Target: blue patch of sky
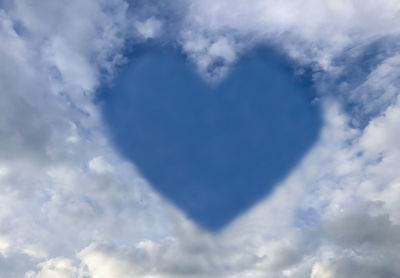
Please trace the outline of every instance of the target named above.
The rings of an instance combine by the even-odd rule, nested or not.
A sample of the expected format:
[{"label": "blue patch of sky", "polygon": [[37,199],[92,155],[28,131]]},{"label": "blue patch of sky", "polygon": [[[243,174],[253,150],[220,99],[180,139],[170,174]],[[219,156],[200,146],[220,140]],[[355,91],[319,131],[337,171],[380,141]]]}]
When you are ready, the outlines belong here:
[{"label": "blue patch of sky", "polygon": [[295,78],[292,67],[279,55],[270,49],[256,49],[241,59],[217,86],[209,86],[184,56],[174,49],[147,47],[133,49],[128,62],[121,68],[112,84],[102,87],[97,100],[102,105],[104,120],[108,124],[110,135],[117,149],[139,169],[157,191],[184,211],[186,215],[202,227],[210,231],[218,231],[239,215],[272,192],[274,188],[297,164],[318,138],[321,122],[319,107],[311,102],[316,95],[309,82],[302,82]]},{"label": "blue patch of sky", "polygon": [[300,228],[311,228],[318,227],[320,224],[320,216],[317,210],[313,208],[307,208],[303,209],[300,209],[296,211],[294,221],[296,226]]}]

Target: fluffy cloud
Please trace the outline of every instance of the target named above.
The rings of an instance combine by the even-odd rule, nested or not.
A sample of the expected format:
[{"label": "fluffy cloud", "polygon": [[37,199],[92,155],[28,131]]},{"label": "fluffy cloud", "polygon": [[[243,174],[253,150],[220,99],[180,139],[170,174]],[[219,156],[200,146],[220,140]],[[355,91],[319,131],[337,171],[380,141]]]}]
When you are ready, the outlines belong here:
[{"label": "fluffy cloud", "polygon": [[[181,39],[184,45],[196,44],[200,37],[203,42],[203,53],[207,53],[214,43],[222,38],[229,39],[231,48],[234,52],[239,53],[260,43],[267,43],[280,49],[284,49],[286,53],[300,63],[313,63],[318,69],[336,71],[334,62],[344,51],[370,42],[383,37],[398,34],[400,27],[397,20],[399,5],[397,1],[387,1],[383,4],[375,1],[322,1],[252,1],[251,4],[244,1],[192,1],[188,6],[182,24]],[[206,55],[211,61],[206,61],[203,56],[198,57],[198,48],[194,52],[189,47],[188,52],[203,70],[205,64],[212,65],[212,55]],[[224,60],[227,64],[231,62],[229,58]]]},{"label": "fluffy cloud", "polygon": [[70,260],[63,258],[54,258],[40,264],[38,266],[42,269],[37,273],[30,271],[25,274],[25,278],[49,278],[53,277],[66,278],[71,278],[78,277],[79,273],[78,269],[76,268]]},{"label": "fluffy cloud", "polygon": [[[400,127],[400,64],[398,39],[400,28],[398,1],[280,1],[193,1],[149,2],[115,0],[111,1],[42,1],[34,5],[26,0],[0,2],[0,117],[0,277],[161,277],[252,277],[400,277],[399,259],[400,231],[399,195]],[[155,194],[133,166],[119,156],[108,140],[94,96],[96,88],[111,80],[117,66],[124,63],[124,48],[147,41],[175,46],[185,53],[205,78],[217,82],[247,49],[262,45],[277,48],[290,58],[297,73],[305,75],[314,81],[324,113],[324,125],[320,139],[315,146],[272,195],[241,216],[221,233],[213,235],[198,229],[178,211]]]},{"label": "fluffy cloud", "polygon": [[[124,40],[121,36],[127,3],[117,1],[104,3],[89,1],[82,6],[77,2],[56,4],[51,1],[42,5],[32,5],[24,1],[6,2],[0,13],[0,35],[2,43],[0,49],[0,59],[3,66],[0,70],[1,104],[0,137],[0,193],[0,205],[1,265],[8,265],[9,273],[0,274],[5,277],[23,277],[25,272],[44,259],[53,257],[70,256],[95,240],[127,236],[126,241],[132,240],[129,230],[134,226],[140,239],[140,233],[157,235],[160,229],[146,214],[152,210],[159,210],[157,203],[153,208],[154,197],[143,180],[136,173],[132,166],[121,160],[109,146],[104,134],[99,112],[93,103],[93,94],[100,79],[110,77],[115,64],[119,63]],[[110,163],[119,169],[111,172]],[[131,217],[136,220],[124,221]]]}]

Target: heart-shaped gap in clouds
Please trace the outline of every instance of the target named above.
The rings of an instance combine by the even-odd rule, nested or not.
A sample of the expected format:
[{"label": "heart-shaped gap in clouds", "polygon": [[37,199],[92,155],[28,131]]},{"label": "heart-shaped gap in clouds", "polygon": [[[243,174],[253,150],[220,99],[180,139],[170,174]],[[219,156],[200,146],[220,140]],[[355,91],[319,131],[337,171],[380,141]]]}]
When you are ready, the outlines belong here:
[{"label": "heart-shaped gap in clouds", "polygon": [[211,86],[196,72],[186,58],[175,50],[150,48],[131,57],[129,62],[122,67],[110,86],[102,88],[97,99],[102,106],[103,117],[109,128],[111,138],[119,151],[136,166],[157,191],[185,212],[188,217],[209,231],[218,231],[240,214],[265,197],[295,166],[318,138],[321,122],[319,108],[311,102],[314,96],[311,86],[296,79],[291,68],[280,55],[271,50],[255,50],[240,60],[219,84]]}]

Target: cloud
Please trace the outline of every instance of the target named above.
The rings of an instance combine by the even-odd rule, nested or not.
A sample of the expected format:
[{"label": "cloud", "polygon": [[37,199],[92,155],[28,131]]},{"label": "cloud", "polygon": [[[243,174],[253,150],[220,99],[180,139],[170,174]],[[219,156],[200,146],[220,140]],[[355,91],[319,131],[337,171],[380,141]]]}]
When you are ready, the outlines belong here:
[{"label": "cloud", "polygon": [[153,17],[151,17],[146,20],[142,22],[139,21],[135,22],[135,26],[138,32],[144,39],[148,39],[155,38],[158,34],[160,31],[162,27],[161,22]]},{"label": "cloud", "polygon": [[[1,1],[0,13],[0,88],[0,277],[245,277],[399,277],[399,196],[400,126],[398,34],[400,30],[398,1],[255,1],[251,4],[243,1],[173,1],[163,4],[159,1],[128,3],[122,0],[73,2],[42,1],[34,5],[28,1]],[[123,50],[151,38],[155,44],[173,45],[187,55],[201,74],[217,82],[246,51],[259,44],[277,48],[292,59],[296,72],[312,79],[319,93],[318,100],[324,111],[324,126],[318,143],[272,195],[243,215],[218,235],[210,235],[196,227],[177,210],[157,196],[133,166],[120,157],[108,140],[99,110],[93,100],[97,88],[111,79],[125,59]]]},{"label": "cloud", "polygon": [[250,4],[239,0],[233,2],[221,0],[222,1],[193,1],[189,4],[184,18],[182,22],[182,39],[185,44],[190,44],[193,37],[186,34],[200,34],[209,39],[208,48],[217,38],[229,37],[234,45],[233,49],[237,53],[261,43],[271,44],[286,52],[300,62],[313,63],[322,70],[332,70],[333,60],[345,50],[381,37],[399,33],[400,25],[395,23],[399,8],[397,1],[389,1],[382,5],[372,1],[326,1],[322,3],[318,1],[254,1]]},{"label": "cloud", "polygon": [[343,256],[344,257],[337,258],[330,260],[325,261],[315,264],[312,271],[311,278],[325,278],[342,277],[346,278],[351,277],[393,277],[398,277],[398,274],[387,268],[374,261],[366,260],[359,260],[355,258]]},{"label": "cloud", "polygon": [[[6,5],[7,11],[0,9],[0,37],[5,43],[0,48],[0,59],[2,64],[7,66],[0,69],[1,104],[0,121],[0,163],[1,167],[0,188],[0,234],[7,244],[2,245],[2,264],[9,265],[9,274],[0,274],[6,277],[22,277],[24,272],[34,269],[36,264],[47,258],[73,256],[76,250],[82,249],[95,239],[126,237],[126,242],[150,233],[157,235],[160,227],[145,222],[152,221],[152,217],[145,216],[150,210],[160,210],[153,194],[131,166],[125,162],[110,148],[104,135],[99,113],[93,102],[93,94],[103,75],[111,77],[114,66],[118,63],[124,39],[118,34],[124,27],[120,25],[125,16],[126,4],[118,1],[103,3],[96,1],[86,2],[83,7],[78,3],[66,3],[58,6],[51,2],[32,5],[24,1],[17,1]],[[132,238],[126,225],[134,227],[138,233]],[[110,173],[108,163],[119,168]]]},{"label": "cloud", "polygon": [[54,258],[42,263],[41,262],[38,266],[42,269],[36,273],[32,271],[27,272],[25,276],[27,278],[50,278],[54,277],[61,278],[74,278],[79,276],[79,270],[75,267],[71,261],[65,258]]},{"label": "cloud", "polygon": [[90,160],[88,164],[90,170],[91,170],[99,174],[110,172],[113,170],[111,165],[101,156],[97,156]]}]

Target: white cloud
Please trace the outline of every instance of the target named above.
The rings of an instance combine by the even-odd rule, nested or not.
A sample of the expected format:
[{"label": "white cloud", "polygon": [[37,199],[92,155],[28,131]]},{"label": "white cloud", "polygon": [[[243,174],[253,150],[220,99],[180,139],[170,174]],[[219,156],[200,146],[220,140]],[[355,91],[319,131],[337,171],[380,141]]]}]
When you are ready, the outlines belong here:
[{"label": "white cloud", "polygon": [[95,172],[100,174],[110,172],[112,171],[112,166],[101,156],[97,156],[90,160],[88,164],[89,168]]},{"label": "white cloud", "polygon": [[6,237],[2,236],[0,236],[0,252],[4,257],[6,254],[7,250],[10,246],[10,244]]},{"label": "white cloud", "polygon": [[318,63],[325,69],[329,67],[332,58],[346,47],[354,46],[374,37],[398,33],[400,26],[396,20],[400,7],[397,1],[387,1],[383,4],[375,1],[311,1],[254,1],[250,4],[241,0],[231,1],[192,1],[189,5],[188,12],[185,18],[185,25],[190,30],[210,36],[219,36],[230,35],[239,42],[249,44],[268,41],[273,42],[278,41],[279,46],[287,49],[291,53],[297,53],[302,57]]},{"label": "white cloud", "polygon": [[39,264],[38,267],[41,269],[38,272],[30,271],[26,273],[25,278],[74,278],[78,277],[79,271],[73,264],[71,261],[65,258],[55,258]]},{"label": "white cloud", "polygon": [[151,17],[142,22],[140,21],[136,21],[134,26],[142,37],[145,39],[148,39],[157,37],[160,31],[162,26],[161,22],[153,17]]},{"label": "white cloud", "polygon": [[[218,277],[301,277],[323,278],[340,277],[399,277],[400,174],[398,170],[400,158],[399,45],[396,41],[400,28],[398,1],[254,1],[250,4],[244,1],[173,1],[157,8],[158,1],[130,7],[123,0],[103,1],[43,1],[33,4],[28,1],[3,1],[0,15],[0,81],[0,277],[155,277],[159,278]],[[268,44],[278,48],[291,57],[298,67],[310,67],[324,113],[324,124],[320,140],[298,166],[269,197],[241,216],[219,234],[212,235],[198,229],[178,211],[160,199],[131,165],[119,156],[105,135],[100,113],[93,101],[93,94],[100,84],[112,78],[116,66],[124,61],[123,52],[125,43],[133,38],[133,44],[152,37],[155,43],[178,45],[200,71],[215,80],[224,75],[246,50],[258,44]]]}]

